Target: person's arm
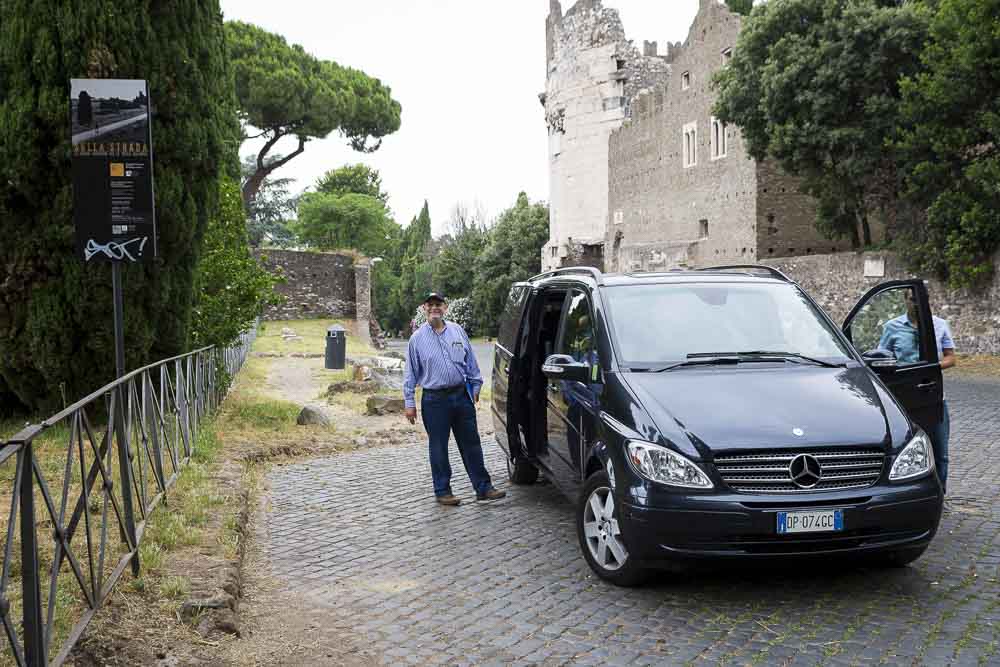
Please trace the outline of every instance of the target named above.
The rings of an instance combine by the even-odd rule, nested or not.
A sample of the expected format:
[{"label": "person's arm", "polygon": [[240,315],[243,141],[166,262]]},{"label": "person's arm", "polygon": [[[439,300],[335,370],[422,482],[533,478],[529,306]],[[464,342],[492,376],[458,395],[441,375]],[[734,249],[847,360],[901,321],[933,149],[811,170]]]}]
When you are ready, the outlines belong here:
[{"label": "person's arm", "polygon": [[417,378],[420,373],[419,359],[415,349],[414,340],[414,336],[411,336],[408,344],[404,374],[403,392],[404,396],[405,414],[408,421],[412,424],[415,422],[416,413],[415,398],[415,391]]},{"label": "person's arm", "polygon": [[957,359],[955,352],[955,345],[951,335],[950,325],[945,321],[942,332],[941,337],[942,358],[940,364],[942,369],[952,368],[956,365]]}]

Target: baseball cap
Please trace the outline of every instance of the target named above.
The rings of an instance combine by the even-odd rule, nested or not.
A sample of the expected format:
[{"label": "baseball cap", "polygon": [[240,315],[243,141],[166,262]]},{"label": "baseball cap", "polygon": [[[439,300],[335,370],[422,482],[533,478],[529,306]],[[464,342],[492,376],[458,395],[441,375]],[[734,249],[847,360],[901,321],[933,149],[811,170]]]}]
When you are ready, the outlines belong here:
[{"label": "baseball cap", "polygon": [[447,299],[441,294],[437,292],[430,292],[426,297],[422,303],[426,304],[431,301],[439,301],[443,303],[447,303]]}]

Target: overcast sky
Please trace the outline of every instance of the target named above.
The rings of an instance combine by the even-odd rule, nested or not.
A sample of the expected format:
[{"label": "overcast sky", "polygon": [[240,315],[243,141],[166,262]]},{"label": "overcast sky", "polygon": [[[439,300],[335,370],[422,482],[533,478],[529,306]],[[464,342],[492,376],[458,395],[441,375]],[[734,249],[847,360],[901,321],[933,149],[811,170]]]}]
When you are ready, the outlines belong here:
[{"label": "overcast sky", "polygon": [[[513,204],[518,192],[524,190],[533,201],[548,199],[547,140],[543,109],[537,97],[545,89],[545,24],[549,0],[279,0],[220,0],[225,18],[250,22],[281,35],[320,58],[362,70],[386,83],[402,106],[401,130],[386,138],[378,152],[366,155],[353,152],[338,134],[308,143],[304,152],[274,174],[296,179],[296,191],[311,185],[326,171],[348,163],[363,162],[379,171],[397,221],[405,225],[417,214],[424,199],[428,199],[435,233],[440,235],[455,204],[462,201],[474,209],[479,206],[492,216]],[[619,9],[628,36],[641,50],[642,40],[658,41],[662,52],[666,41],[683,41],[697,10],[698,0],[604,0],[604,6]],[[286,139],[277,149],[286,153],[295,149],[294,139]],[[564,12],[572,6],[572,0],[562,2]],[[244,144],[243,153],[251,152],[251,145]]]}]

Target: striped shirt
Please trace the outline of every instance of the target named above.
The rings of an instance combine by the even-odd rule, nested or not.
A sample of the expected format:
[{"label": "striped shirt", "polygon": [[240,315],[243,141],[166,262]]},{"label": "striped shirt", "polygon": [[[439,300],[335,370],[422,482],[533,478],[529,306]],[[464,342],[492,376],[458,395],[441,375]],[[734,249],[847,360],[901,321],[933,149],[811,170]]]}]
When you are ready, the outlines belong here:
[{"label": "striped shirt", "polygon": [[[921,361],[919,345],[919,329],[910,323],[907,315],[902,315],[887,322],[883,328],[883,334],[877,347],[894,353],[898,361],[904,363],[913,363]],[[939,360],[943,359],[943,351],[947,349],[954,350],[955,346],[952,337],[949,323],[940,317],[932,316],[935,337]]]},{"label": "striped shirt", "polygon": [[437,334],[428,322],[424,324],[409,338],[405,368],[403,392],[406,408],[415,408],[415,391],[417,384],[424,389],[441,389],[463,385],[467,380],[472,386],[473,391],[477,396],[483,383],[481,372],[469,339],[462,327],[455,323],[446,321],[444,330]]}]

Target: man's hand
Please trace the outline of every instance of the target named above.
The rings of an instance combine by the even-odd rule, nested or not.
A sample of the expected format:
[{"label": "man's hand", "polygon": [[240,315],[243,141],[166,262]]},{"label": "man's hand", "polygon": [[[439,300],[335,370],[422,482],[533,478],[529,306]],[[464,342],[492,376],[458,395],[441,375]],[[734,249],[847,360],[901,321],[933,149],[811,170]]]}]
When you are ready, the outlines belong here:
[{"label": "man's hand", "polygon": [[474,395],[474,403],[478,405],[480,397],[480,393],[479,392],[475,392]]},{"label": "man's hand", "polygon": [[405,416],[411,425],[415,424],[416,416],[417,416],[417,412],[415,407],[405,408]]}]

